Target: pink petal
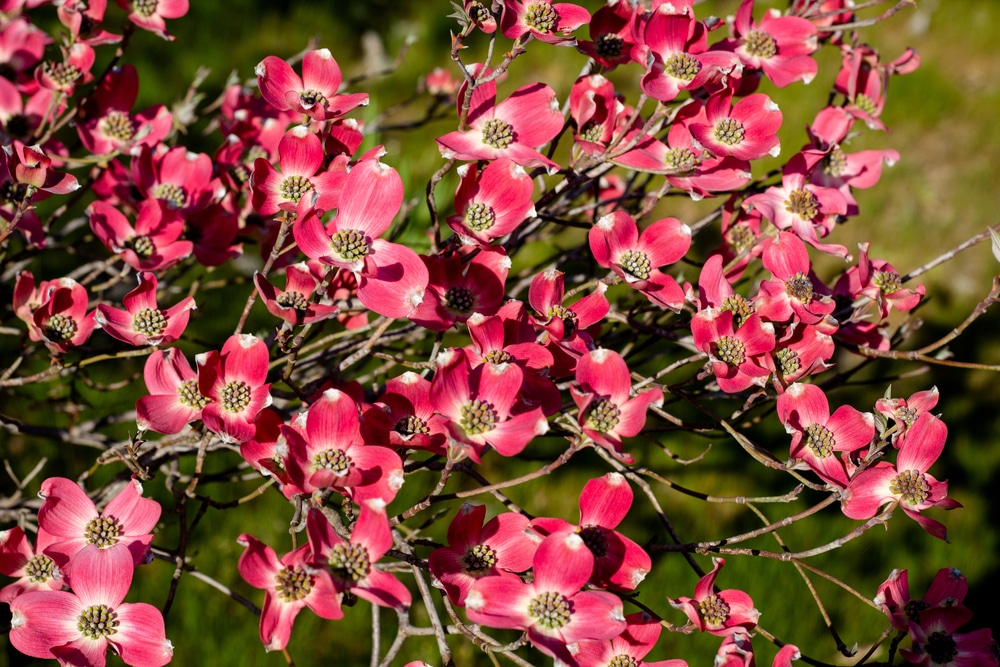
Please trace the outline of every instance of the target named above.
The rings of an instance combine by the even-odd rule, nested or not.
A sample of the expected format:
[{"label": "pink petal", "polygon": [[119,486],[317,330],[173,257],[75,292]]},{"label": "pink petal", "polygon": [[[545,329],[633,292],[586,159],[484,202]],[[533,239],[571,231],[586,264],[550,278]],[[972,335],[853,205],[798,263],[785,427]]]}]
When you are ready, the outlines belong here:
[{"label": "pink petal", "polygon": [[83,608],[78,598],[72,593],[60,591],[33,591],[21,595],[11,602],[12,626],[9,635],[11,644],[24,654],[41,658],[53,658],[52,647],[70,642],[80,637],[80,633],[76,626],[78,617]]},{"label": "pink petal", "polygon": [[109,640],[116,648],[123,661],[127,664],[139,667],[160,667],[170,662],[173,654],[173,646],[165,636],[164,621],[162,615],[158,609],[147,603],[121,604],[116,610],[119,616],[120,625],[117,632]]},{"label": "pink petal", "polygon": [[538,592],[557,592],[567,597],[575,595],[592,576],[594,561],[594,555],[577,533],[555,533],[544,539],[535,554],[534,565],[535,576],[534,585]]},{"label": "pink petal", "polygon": [[618,473],[607,473],[606,475],[588,481],[581,492],[579,503],[580,507],[580,526],[594,525],[609,529],[613,529],[623,520],[631,506],[633,499],[633,493],[630,486],[624,476]]},{"label": "pink petal", "polygon": [[41,529],[54,536],[68,538],[83,538],[88,522],[98,517],[96,507],[83,490],[75,483],[68,479],[55,477],[47,479],[42,483],[40,495],[45,499],[38,512],[38,522]]},{"label": "pink petal", "polygon": [[107,505],[102,514],[119,519],[126,534],[131,535],[141,535],[152,532],[161,514],[161,506],[157,501],[142,497],[142,484],[134,477]]}]

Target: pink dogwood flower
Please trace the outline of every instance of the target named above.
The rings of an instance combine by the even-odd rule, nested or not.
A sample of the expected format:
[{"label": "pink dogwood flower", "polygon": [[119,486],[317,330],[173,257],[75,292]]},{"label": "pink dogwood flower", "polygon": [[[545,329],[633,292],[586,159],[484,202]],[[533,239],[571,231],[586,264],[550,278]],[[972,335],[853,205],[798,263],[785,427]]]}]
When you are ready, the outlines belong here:
[{"label": "pink dogwood flower", "polygon": [[919,622],[910,622],[909,631],[913,642],[912,649],[900,649],[901,656],[911,664],[929,667],[996,667],[1000,662],[1000,651],[990,629],[984,628],[965,633],[955,632],[971,619],[973,613],[966,608],[938,607],[922,611]]},{"label": "pink dogwood flower", "polygon": [[277,171],[268,159],[261,157],[255,160],[251,184],[253,208],[259,213],[266,216],[273,215],[282,210],[294,212],[302,206],[315,206],[325,211],[336,208],[341,188],[347,176],[346,167],[346,158],[336,161],[339,166],[320,172],[324,162],[324,155],[321,140],[307,125],[298,125],[283,136],[278,147],[281,172]]},{"label": "pink dogwood flower", "polygon": [[754,385],[764,386],[770,373],[767,362],[762,359],[775,348],[775,336],[773,324],[762,321],[759,315],[755,313],[746,318],[737,329],[734,325],[735,317],[734,312],[715,308],[707,308],[696,313],[691,323],[694,342],[697,348],[708,355],[718,384],[721,390],[728,393],[739,393]]},{"label": "pink dogwood flower", "polygon": [[87,312],[88,297],[86,288],[70,278],[64,278],[57,281],[45,281],[39,291],[41,300],[30,312],[29,336],[32,340],[43,341],[52,353],[59,354],[66,353],[71,349],[82,345],[88,340],[96,325],[96,311]]},{"label": "pink dogwood flower", "polygon": [[200,392],[197,374],[181,351],[176,348],[155,351],[147,358],[144,370],[144,381],[149,395],[141,397],[136,404],[136,423],[140,430],[150,430],[165,434],[179,433],[185,425],[200,419],[202,410],[212,400]]},{"label": "pink dogwood flower", "polygon": [[459,237],[463,244],[484,247],[489,246],[495,240],[512,232],[527,218],[536,215],[532,198],[534,187],[533,181],[522,167],[510,159],[502,158],[491,161],[481,172],[475,163],[462,165],[458,169],[461,180],[454,199],[454,204],[457,215],[448,217],[447,224]]},{"label": "pink dogwood flower", "polygon": [[581,6],[570,3],[552,3],[548,0],[502,0],[503,10],[501,18],[501,29],[504,36],[510,39],[517,39],[527,34],[540,41],[555,45],[573,46],[576,41],[572,36],[572,32],[592,19],[590,13]]},{"label": "pink dogwood flower", "polygon": [[631,455],[622,453],[622,438],[636,436],[645,425],[648,407],[662,405],[663,395],[661,388],[652,387],[632,397],[630,372],[626,363],[619,353],[609,349],[599,348],[580,357],[576,367],[575,383],[571,385],[571,395],[579,410],[577,420],[584,434],[617,457],[627,461],[633,461]]},{"label": "pink dogwood flower", "polygon": [[893,628],[906,633],[910,628],[910,622],[919,623],[923,611],[938,607],[961,607],[968,590],[967,580],[961,572],[954,568],[941,568],[923,598],[915,599],[911,597],[908,582],[908,574],[906,569],[894,569],[890,574],[888,579],[879,586],[877,594],[873,601],[888,617]]},{"label": "pink dogwood flower", "polygon": [[320,121],[338,118],[359,106],[368,105],[368,93],[346,94],[337,93],[342,82],[342,74],[338,64],[329,50],[325,48],[306,52],[302,61],[302,76],[297,75],[287,62],[275,56],[267,56],[255,68],[261,94],[270,105],[280,111],[289,110],[308,115],[313,120]]},{"label": "pink dogwood flower", "polygon": [[196,308],[193,297],[189,296],[168,309],[160,310],[157,305],[156,294],[158,282],[154,273],[143,271],[138,273],[139,286],[123,297],[124,311],[101,303],[97,307],[96,323],[107,333],[117,339],[134,346],[169,344],[177,340],[185,329],[192,309]]},{"label": "pink dogwood flower", "polygon": [[88,496],[75,482],[64,478],[55,477],[44,480],[40,492],[43,502],[38,512],[38,527],[51,539],[44,552],[54,559],[69,575],[71,586],[76,587],[76,576],[79,571],[99,561],[109,568],[129,568],[145,559],[153,536],[151,532],[160,518],[161,506],[154,500],[142,497],[142,486],[135,478],[125,485],[100,513]]},{"label": "pink dogwood flower", "polygon": [[182,218],[178,213],[156,199],[144,200],[140,206],[134,227],[125,216],[112,205],[100,200],[95,201],[88,207],[87,212],[91,227],[97,237],[111,252],[119,255],[124,262],[138,271],[158,271],[172,266],[191,254],[193,247],[193,242],[180,239],[184,226]]},{"label": "pink dogwood flower", "polygon": [[687,667],[687,662],[680,659],[672,659],[660,661],[645,661],[645,657],[655,646],[660,636],[662,627],[659,621],[645,612],[638,612],[625,617],[627,628],[618,636],[605,641],[581,640],[577,645],[578,649],[573,658],[581,665],[592,667]]},{"label": "pink dogwood flower", "polygon": [[198,392],[210,401],[203,407],[201,417],[206,427],[225,441],[232,442],[242,442],[250,439],[254,434],[254,420],[260,411],[271,404],[270,384],[265,382],[268,369],[269,351],[264,341],[250,334],[229,336],[220,353],[214,350],[197,355],[198,373]]},{"label": "pink dogwood flower", "polygon": [[34,549],[21,527],[16,527],[0,532],[0,575],[17,579],[0,589],[0,602],[9,603],[23,593],[31,591],[61,590],[65,583],[62,571],[51,556],[45,555],[44,550],[52,538],[44,532],[38,535],[36,547]]},{"label": "pink dogwood flower", "polygon": [[328,573],[311,565],[312,553],[310,545],[306,544],[286,554],[279,560],[273,549],[252,536],[244,533],[237,540],[245,549],[238,562],[240,576],[251,585],[266,591],[259,624],[260,638],[267,651],[284,649],[289,641],[294,620],[303,607],[307,607],[323,619],[342,619],[341,594],[335,589]]},{"label": "pink dogwood flower", "polygon": [[117,151],[124,153],[130,152],[134,147],[143,145],[151,148],[165,138],[172,128],[173,118],[168,108],[163,105],[156,105],[134,115],[130,112],[139,94],[139,78],[134,66],[126,64],[112,70],[95,91],[87,108],[85,119],[76,126],[81,140],[89,152],[99,156]]},{"label": "pink dogwood flower", "polygon": [[630,591],[638,587],[651,569],[651,559],[642,547],[615,529],[625,519],[633,500],[633,493],[625,477],[619,473],[613,472],[588,481],[581,492],[579,500],[580,517],[579,524],[575,526],[561,519],[544,517],[538,517],[532,521],[532,527],[546,536],[562,532],[576,532],[594,555],[594,569],[589,581],[595,586]]},{"label": "pink dogwood flower", "polygon": [[254,282],[262,301],[269,312],[291,326],[301,325],[324,320],[336,316],[340,311],[339,306],[331,303],[328,296],[321,296],[318,301],[313,296],[322,283],[322,272],[314,272],[308,263],[301,262],[285,268],[285,288],[278,290],[259,272],[254,274]]},{"label": "pink dogwood flower", "polygon": [[736,52],[744,66],[744,80],[748,74],[747,70],[762,70],[764,76],[778,87],[784,88],[797,80],[807,84],[815,77],[818,66],[810,54],[817,50],[816,28],[808,19],[792,16],[783,16],[776,10],[767,10],[759,23],[753,21],[754,0],[743,0],[738,9],[733,26],[734,38],[722,42],[718,47]]},{"label": "pink dogwood flower", "polygon": [[149,2],[145,0],[115,0],[119,7],[129,12],[127,18],[138,27],[151,32],[168,41],[173,41],[175,38],[167,32],[165,19],[173,19],[183,17],[189,11],[189,0],[156,0],[156,2]]},{"label": "pink dogwood flower", "polygon": [[768,155],[775,157],[780,154],[780,142],[777,134],[783,119],[780,108],[765,94],[755,94],[745,97],[735,104],[731,105],[732,91],[724,90],[711,96],[706,103],[704,123],[693,122],[690,126],[692,136],[711,153],[719,157],[730,156],[744,160],[755,160]]},{"label": "pink dogwood flower", "polygon": [[164,620],[158,609],[147,603],[123,603],[124,598],[130,587],[133,571],[130,565],[123,568],[93,567],[79,568],[73,573],[72,591],[35,591],[22,594],[11,602],[11,621],[10,642],[21,652],[34,657],[60,660],[61,664],[85,667],[105,667],[108,647],[118,655],[124,663],[133,667],[160,667],[170,662],[174,648],[165,635]]},{"label": "pink dogwood flower", "polygon": [[726,561],[721,558],[713,558],[713,570],[702,577],[696,585],[694,598],[680,597],[675,599],[667,598],[672,606],[683,611],[699,631],[721,636],[731,635],[736,631],[742,630],[746,631],[755,628],[760,615],[749,595],[739,589],[728,589],[714,593],[714,580]]},{"label": "pink dogwood flower", "polygon": [[567,646],[586,639],[599,640],[610,639],[620,634],[626,627],[621,600],[612,593],[582,589],[591,577],[594,565],[594,556],[580,535],[574,532],[558,532],[542,540],[533,558],[534,581],[527,584],[516,578],[488,577],[476,580],[466,598],[466,613],[471,621],[490,627],[526,630],[529,641],[540,651],[569,665],[579,665]]},{"label": "pink dogwood flower", "polygon": [[464,606],[465,600],[475,581],[488,576],[516,577],[515,573],[524,572],[530,568],[537,545],[526,533],[530,521],[525,516],[512,512],[502,512],[484,524],[486,505],[463,504],[448,528],[448,546],[435,549],[428,558],[429,569],[441,583],[450,600],[457,606]]}]

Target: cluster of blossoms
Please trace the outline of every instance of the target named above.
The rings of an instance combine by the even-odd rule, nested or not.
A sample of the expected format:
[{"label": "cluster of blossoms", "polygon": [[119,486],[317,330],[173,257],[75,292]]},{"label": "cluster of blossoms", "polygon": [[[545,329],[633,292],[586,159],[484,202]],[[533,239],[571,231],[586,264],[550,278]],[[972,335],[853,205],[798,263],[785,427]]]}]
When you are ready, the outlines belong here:
[{"label": "cluster of blossoms", "polygon": [[[731,21],[701,16],[694,0],[610,1],[592,14],[580,5],[542,0],[465,0],[452,46],[460,77],[436,70],[422,86],[436,108],[454,104],[458,123],[435,139],[444,164],[427,189],[429,233],[404,241],[393,220],[416,218],[395,158],[359,116],[369,94],[346,92],[341,68],[329,48],[306,50],[298,64],[270,54],[254,68],[256,87],[233,85],[214,104],[215,153],[192,153],[180,141],[194,111],[157,105],[136,113],[139,72],[118,61],[95,81],[95,49],[124,39],[101,29],[106,2],[55,1],[64,39],[60,47],[29,19],[40,0],[0,2],[0,45],[21,44],[0,81],[0,241],[34,257],[77,240],[100,260],[60,277],[35,278],[43,268],[13,270],[12,312],[24,325],[25,357],[42,348],[51,356],[50,371],[11,380],[20,360],[0,377],[0,388],[44,380],[97,361],[95,328],[113,338],[111,358],[146,355],[134,420],[141,435],[102,445],[137,474],[100,513],[76,483],[57,477],[43,482],[34,549],[20,527],[0,532],[0,573],[17,579],[0,591],[13,614],[10,642],[21,652],[74,665],[104,665],[108,646],[130,665],[163,665],[173,655],[160,612],[146,603],[123,603],[136,567],[147,561],[160,506],[142,497],[139,483],[161,469],[175,481],[180,457],[197,457],[188,488],[174,495],[214,506],[200,478],[205,458],[239,450],[241,470],[297,508],[291,524],[308,538],[283,555],[246,531],[237,570],[248,585],[265,591],[258,633],[265,649],[286,651],[301,608],[334,621],[358,598],[408,617],[414,594],[389,563],[404,559],[421,582],[426,570],[441,596],[419,587],[446,665],[449,651],[438,606],[480,646],[501,646],[479,628],[520,631],[531,646],[564,666],[687,665],[682,659],[647,662],[664,629],[718,635],[717,667],[752,666],[759,613],[747,591],[715,587],[725,560],[716,556],[689,596],[666,597],[662,616],[634,599],[659,552],[619,531],[634,504],[632,485],[651,465],[643,447],[630,444],[654,418],[676,430],[731,430],[706,401],[733,397],[747,411],[770,404],[791,438],[787,463],[767,451],[768,463],[824,493],[866,531],[900,508],[930,534],[945,540],[945,526],[922,511],[960,507],[930,472],[948,437],[933,388],[900,400],[887,393],[868,413],[844,404],[832,411],[820,375],[837,372],[836,351],[886,355],[897,342],[892,322],[920,305],[925,293],[862,243],[856,256],[828,239],[839,224],[860,213],[855,190],[872,187],[900,155],[892,149],[849,152],[852,137],[865,128],[879,131],[889,78],[917,68],[915,51],[888,63],[853,32],[851,0],[796,0],[784,14],[743,0]],[[956,632],[969,619],[963,578],[942,574],[924,601],[910,601],[905,574],[896,572],[873,600],[913,642],[900,655],[913,665],[998,665],[990,631]],[[489,484],[482,470],[516,457],[546,458],[546,474],[586,449],[615,470],[583,485],[577,521],[528,514],[501,493],[525,479]],[[815,54],[824,45],[840,50],[842,64],[831,95],[781,169],[755,176],[761,160],[779,157],[783,113],[765,90],[810,83],[818,72]],[[589,63],[561,105],[554,87],[537,81],[506,92],[502,80],[529,46],[579,52]],[[461,504],[442,543],[423,535],[429,506],[475,494],[444,491],[452,475],[468,476],[509,506],[488,520],[485,504]],[[721,243],[693,243],[706,226],[650,212],[669,193],[718,202]],[[187,0],[122,1],[128,34],[139,28],[171,40],[165,21],[187,14]],[[210,326],[213,289],[231,280],[246,296],[239,323]],[[513,40],[501,62],[462,63],[461,48],[481,32],[494,45]],[[403,482],[422,473],[439,474],[435,489],[409,508],[398,507]],[[689,398],[712,417],[706,427],[666,412],[670,394]],[[722,541],[675,545],[690,555],[740,554]],[[448,211],[439,213],[435,189],[450,170],[458,177]],[[845,269],[826,281],[813,269],[816,253],[844,262]],[[613,80],[629,70],[641,95],[633,107]],[[71,128],[92,161],[75,159],[63,140]],[[786,667],[802,653],[785,641],[772,665]],[[182,576],[188,532],[175,552],[164,548]],[[76,198],[54,211],[39,203],[50,196]],[[74,204],[83,212],[77,226],[61,217]],[[180,345],[201,346],[193,366]],[[553,441],[566,447],[561,456],[544,453]],[[143,450],[149,431],[167,436]],[[131,273],[139,287],[120,289]]]}]

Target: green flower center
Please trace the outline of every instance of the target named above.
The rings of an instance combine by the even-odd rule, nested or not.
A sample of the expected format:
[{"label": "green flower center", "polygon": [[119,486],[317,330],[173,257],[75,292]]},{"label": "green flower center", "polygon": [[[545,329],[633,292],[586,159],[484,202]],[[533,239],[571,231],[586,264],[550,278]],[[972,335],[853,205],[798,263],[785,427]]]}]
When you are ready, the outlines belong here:
[{"label": "green flower center", "polygon": [[805,428],[806,440],[806,445],[813,453],[816,457],[821,459],[832,455],[836,444],[835,438],[831,431],[823,425],[819,424],[812,424]]},{"label": "green flower center", "polygon": [[491,403],[480,399],[476,399],[462,407],[461,412],[460,424],[466,432],[471,435],[477,435],[493,430],[497,421],[497,414]]},{"label": "green flower center", "polygon": [[937,664],[951,664],[958,655],[957,644],[951,634],[941,631],[932,632],[928,638],[924,648],[932,663]]},{"label": "green flower center", "polygon": [[753,30],[745,37],[745,48],[747,53],[751,56],[764,59],[770,58],[776,55],[777,51],[777,46],[775,40],[768,33],[758,30]]},{"label": "green flower center", "polygon": [[43,328],[46,339],[52,342],[58,342],[71,340],[77,334],[77,324],[75,320],[70,317],[63,314],[56,314],[48,319]]},{"label": "green flower center", "polygon": [[733,322],[734,328],[739,328],[755,311],[754,305],[740,294],[734,294],[725,298],[720,305],[720,309],[724,311],[728,311],[733,313]]},{"label": "green flower center", "polygon": [[335,449],[327,449],[316,454],[313,460],[313,466],[314,470],[328,470],[339,476],[343,476],[349,471],[352,462],[350,458],[345,452]]},{"label": "green flower center", "polygon": [[43,554],[36,554],[26,563],[24,568],[25,574],[32,583],[43,583],[53,578],[57,570],[53,560],[49,557]]},{"label": "green flower center", "polygon": [[445,301],[447,309],[461,313],[469,313],[475,304],[474,296],[471,290],[463,286],[455,286],[448,289],[445,294]]},{"label": "green flower center", "polygon": [[115,517],[101,515],[90,520],[85,528],[84,535],[85,539],[88,544],[96,546],[101,549],[108,548],[118,543],[118,538],[122,534],[121,525]]},{"label": "green flower center", "polygon": [[624,654],[619,654],[614,656],[608,664],[608,667],[640,667],[641,663],[631,656]]},{"label": "green flower center", "polygon": [[701,62],[691,55],[683,52],[677,52],[668,57],[665,63],[665,71],[672,77],[688,82],[692,81],[702,68]]},{"label": "green flower center", "polygon": [[714,133],[715,140],[726,146],[733,146],[742,142],[745,136],[745,130],[743,125],[738,120],[728,117],[720,120],[715,126]]},{"label": "green flower center", "polygon": [[100,120],[100,130],[103,135],[109,138],[122,142],[126,142],[132,139],[135,133],[135,128],[131,119],[128,114],[118,110],[111,110]]},{"label": "green flower center", "polygon": [[285,566],[275,576],[276,585],[275,590],[278,598],[285,602],[292,602],[304,599],[311,591],[315,578],[299,566]]},{"label": "green flower center", "polygon": [[510,363],[514,361],[514,357],[509,353],[504,350],[489,350],[483,358],[486,363],[499,364]]},{"label": "green flower center", "polygon": [[595,43],[595,49],[598,55],[604,58],[615,58],[621,55],[624,45],[624,41],[622,37],[615,33],[604,33],[598,37]]},{"label": "green flower center", "polygon": [[336,253],[342,257],[345,261],[352,262],[364,257],[369,253],[370,247],[369,243],[364,233],[358,230],[350,229],[337,231],[331,239],[331,246]]},{"label": "green flower center", "polygon": [[734,252],[740,254],[750,251],[756,243],[756,236],[753,230],[747,224],[737,224],[728,229],[725,236],[727,242]]},{"label": "green flower center", "polygon": [[825,160],[823,168],[824,173],[837,178],[847,170],[847,158],[845,153],[839,147],[835,147],[829,154]]},{"label": "green flower center", "polygon": [[651,270],[651,266],[649,258],[646,253],[632,249],[624,251],[618,263],[624,271],[633,276],[641,280],[648,279]]},{"label": "green flower center", "polygon": [[745,361],[745,349],[744,345],[740,340],[733,336],[722,336],[715,344],[715,355],[718,359],[731,366],[737,366],[741,364]]},{"label": "green flower center", "polygon": [[50,78],[61,88],[67,88],[73,84],[82,74],[81,70],[72,64],[60,62],[45,61],[42,65],[42,70],[45,75]]},{"label": "green flower center", "polygon": [[158,199],[167,202],[171,209],[176,209],[181,208],[185,205],[186,199],[186,195],[183,188],[173,183],[161,183],[156,186],[153,191],[153,196]]},{"label": "green flower center", "polygon": [[877,105],[875,101],[863,93],[860,93],[855,96],[854,104],[865,113],[871,116],[877,115],[878,111]]},{"label": "green flower center", "polygon": [[425,421],[416,415],[411,415],[396,422],[394,430],[404,436],[410,436],[418,434],[429,434],[429,429]]},{"label": "green flower center", "polygon": [[300,175],[289,176],[283,179],[279,187],[279,191],[282,197],[297,204],[301,199],[304,194],[313,190],[313,186],[309,179]]},{"label": "green flower center", "polygon": [[699,603],[700,614],[707,626],[714,627],[723,627],[730,614],[730,606],[718,595],[713,595]]},{"label": "green flower center", "polygon": [[588,414],[587,421],[591,429],[600,433],[609,433],[618,425],[620,418],[620,410],[618,406],[609,399],[603,399],[592,408]]},{"label": "green flower center", "polygon": [[136,313],[133,317],[132,328],[135,332],[148,336],[156,336],[161,334],[165,329],[167,325],[167,319],[163,312],[156,309],[144,308]]},{"label": "green flower center", "polygon": [[820,205],[818,200],[812,192],[801,188],[795,190],[790,193],[785,203],[785,207],[787,211],[800,217],[805,220],[814,220],[819,214],[819,209]]},{"label": "green flower center", "polygon": [[297,311],[307,311],[309,302],[305,295],[296,291],[289,291],[278,295],[276,301],[279,306],[293,309]]},{"label": "green flower center", "polygon": [[904,423],[906,427],[911,427],[917,418],[917,410],[907,406],[896,409],[893,413],[894,417],[898,420]]},{"label": "green flower center", "polygon": [[910,505],[919,505],[932,495],[930,485],[922,472],[915,470],[907,470],[899,473],[889,484],[890,491],[904,502]]},{"label": "green flower center", "polygon": [[158,0],[133,0],[131,4],[134,12],[144,17],[151,17],[156,11],[158,3]]},{"label": "green flower center", "polygon": [[234,380],[226,383],[222,391],[222,404],[223,408],[230,412],[237,413],[241,412],[246,409],[250,402],[251,398],[251,389],[247,383],[238,380]]},{"label": "green flower center", "polygon": [[893,271],[875,271],[873,278],[873,282],[882,294],[891,294],[901,289],[902,284],[900,275]]},{"label": "green flower center", "polygon": [[307,110],[316,105],[325,106],[327,102],[326,97],[318,91],[314,90],[306,90],[299,94],[301,106]]},{"label": "green flower center", "polygon": [[328,563],[335,576],[343,581],[356,583],[366,577],[371,567],[368,551],[363,545],[350,543],[340,543],[331,549]]},{"label": "green flower center", "polygon": [[487,573],[497,565],[497,553],[493,548],[486,544],[478,544],[468,549],[464,555],[462,561],[465,574],[475,577],[479,577]]},{"label": "green flower center", "polygon": [[143,235],[137,235],[129,238],[125,241],[124,246],[131,249],[140,259],[146,259],[152,256],[155,251],[155,247],[150,237]]},{"label": "green flower center", "polygon": [[669,148],[665,155],[665,163],[668,168],[678,173],[686,173],[692,171],[696,166],[696,157],[690,149],[686,148]]},{"label": "green flower center", "polygon": [[487,230],[494,226],[496,219],[496,215],[493,208],[483,203],[476,202],[470,205],[466,208],[464,218],[465,226],[476,232],[482,232]]},{"label": "green flower center", "polygon": [[593,554],[595,558],[600,558],[606,555],[607,551],[607,538],[605,530],[598,526],[594,525],[590,525],[580,528],[578,533],[586,546]]},{"label": "green flower center", "polygon": [[789,376],[797,372],[800,368],[800,364],[799,355],[793,350],[789,348],[781,348],[774,353],[779,363],[780,372],[785,376]]},{"label": "green flower center", "polygon": [[811,281],[803,272],[798,272],[785,282],[785,292],[789,297],[797,300],[803,304],[808,304],[812,301],[814,294],[814,289]]},{"label": "green flower center", "polygon": [[500,119],[493,118],[487,121],[484,125],[482,132],[482,140],[486,145],[499,150],[504,149],[510,145],[514,140],[513,129],[512,125]]},{"label": "green flower center", "polygon": [[572,336],[576,331],[578,324],[578,319],[575,312],[558,304],[548,307],[546,313],[546,317],[550,319],[554,318],[558,318],[562,320],[564,324],[564,335],[567,337]]},{"label": "green flower center", "polygon": [[469,17],[477,24],[482,24],[488,21],[492,16],[488,8],[482,2],[473,2],[470,6],[468,12]]},{"label": "green flower center", "polygon": [[559,16],[555,9],[547,2],[534,2],[528,5],[524,18],[525,24],[530,28],[541,33],[548,33],[553,30],[558,20]]},{"label": "green flower center", "polygon": [[567,625],[570,621],[572,613],[570,602],[566,597],[557,592],[547,591],[529,601],[528,612],[531,617],[537,619],[536,623],[547,630],[555,630]]},{"label": "green flower center", "polygon": [[182,405],[199,410],[203,409],[211,400],[200,393],[198,381],[196,378],[184,382],[177,388],[178,400]]},{"label": "green flower center", "polygon": [[602,125],[591,120],[586,122],[580,132],[581,138],[586,141],[596,143],[600,142],[602,138],[604,129]]},{"label": "green flower center", "polygon": [[79,615],[77,626],[79,632],[89,639],[99,639],[116,634],[119,623],[117,613],[105,605],[101,604],[88,607]]}]

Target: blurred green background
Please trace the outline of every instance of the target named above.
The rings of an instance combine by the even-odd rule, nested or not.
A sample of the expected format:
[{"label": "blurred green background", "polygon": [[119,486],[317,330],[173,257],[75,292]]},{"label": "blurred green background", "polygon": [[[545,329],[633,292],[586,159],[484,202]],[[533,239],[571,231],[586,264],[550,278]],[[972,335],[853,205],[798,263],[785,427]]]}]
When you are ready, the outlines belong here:
[{"label": "blurred green background", "polygon": [[[1000,92],[1000,67],[994,27],[1000,24],[1000,2],[926,0],[863,34],[889,60],[914,45],[923,59],[918,72],[891,80],[884,119],[892,133],[863,132],[851,148],[897,148],[902,158],[873,190],[856,192],[862,214],[837,230],[830,240],[852,248],[869,239],[872,257],[888,259],[903,274],[999,221],[1000,132],[995,129]],[[377,0],[355,3],[293,2],[281,7],[263,0],[231,0],[225,3],[193,2],[189,15],[168,25],[178,42],[171,44],[139,31],[125,60],[137,66],[142,87],[137,109],[181,97],[199,66],[213,69],[203,88],[211,99],[234,70],[242,80],[252,79],[254,65],[267,55],[288,57],[304,49],[310,39],[331,50],[349,78],[391,62],[407,40],[414,39],[398,71],[354,88],[371,92],[372,104],[360,113],[368,119],[414,94],[419,78],[438,65],[446,67],[451,8],[444,2],[401,3]],[[931,512],[950,527],[951,546],[932,539],[899,511],[887,530],[875,529],[850,544],[810,561],[871,597],[892,568],[908,568],[914,594],[922,593],[939,567],[959,567],[970,580],[968,603],[977,613],[971,627],[1000,627],[989,590],[1000,585],[997,484],[1000,465],[998,392],[995,373],[934,367],[891,383],[896,397],[937,385],[942,394],[938,407],[950,429],[949,444],[932,473],[950,482],[950,494],[966,507],[950,513]],[[285,664],[282,655],[263,653],[252,614],[199,581],[183,576],[167,625],[177,665],[266,666]],[[761,625],[784,640],[800,644],[816,659],[834,661],[836,651],[804,586],[789,564],[730,556],[718,582],[721,587],[744,586],[762,612]],[[291,509],[277,493],[267,493],[248,511],[208,511],[195,535],[190,554],[199,568],[260,606],[264,595],[240,580],[234,567],[241,550],[234,540],[241,532],[253,533],[282,553],[292,547],[287,532]],[[906,347],[918,347],[950,331],[988,291],[997,266],[987,244],[982,244],[920,278],[930,298],[918,315],[925,321]],[[641,461],[688,488],[721,496],[788,492],[788,481],[746,475],[746,456],[731,441],[717,441],[699,465],[683,466],[666,457],[655,444],[637,438],[628,449]],[[362,602],[336,622],[322,621],[306,610],[298,617],[289,650],[298,665],[363,665],[370,651],[370,606]],[[543,482],[510,491],[512,499],[535,514],[577,519],[576,499],[585,481],[607,470],[598,457],[586,451]],[[685,541],[712,539],[759,526],[747,509],[733,505],[711,507],[711,525],[706,525],[704,503],[654,484],[657,497]],[[821,75],[809,88],[762,89],[775,97],[786,116],[782,140],[786,157],[806,141],[803,129],[823,103],[840,58],[835,49],[820,53]],[[92,464],[95,451],[33,438],[12,438],[0,432],[0,449],[19,475],[27,472],[43,454],[51,459],[47,474],[77,475]],[[429,131],[386,134],[368,142],[387,144],[387,161],[403,174],[409,197],[420,197],[427,176],[442,163]],[[515,64],[500,96],[533,79],[550,83],[563,101],[585,58],[574,52],[541,48]],[[691,595],[696,577],[678,556],[659,554],[638,599],[674,623],[684,620],[663,598]],[[814,580],[846,644],[875,640],[883,626],[883,618],[824,581]],[[852,385],[833,393],[832,401],[870,410],[891,377],[915,365],[887,362],[868,365]],[[999,315],[993,311],[974,324],[952,349],[957,359],[1000,364]],[[650,658],[683,657],[693,666],[711,664],[718,639],[665,635]],[[818,525],[797,526],[782,535],[793,549],[812,547],[849,530],[852,524],[833,510]],[[160,561],[138,571],[130,599],[162,604],[174,568]],[[623,531],[641,543],[662,531],[639,493]],[[657,211],[692,222],[713,203],[669,197]],[[483,472],[491,481],[528,472],[539,464],[492,459],[487,460]],[[707,440],[665,433],[663,442],[683,460],[703,453]],[[750,435],[782,452],[788,437],[769,420],[751,429]],[[434,479],[411,478],[391,509],[404,508],[428,491]],[[432,641],[411,638],[402,655],[438,664]],[[252,491],[256,482],[208,486],[221,501]],[[239,457],[223,454],[210,460],[208,470],[227,480]],[[489,664],[482,655],[454,639],[457,665]],[[128,390],[98,394],[76,386],[82,400],[131,402]],[[22,657],[0,638],[0,665],[42,664]],[[220,137],[193,134],[182,141],[196,150],[215,151]],[[177,518],[166,514],[156,544],[175,545]],[[38,387],[21,397],[25,411],[40,404],[52,387]],[[758,665],[768,665],[774,650],[757,637]],[[718,15],[734,14],[738,1],[706,3]],[[801,500],[794,507],[763,508],[773,519],[807,507]],[[158,482],[145,486],[168,507],[174,503]],[[639,75],[634,67],[610,76],[619,86]],[[439,540],[454,510],[428,530]],[[258,307],[251,325],[265,331],[270,322]],[[381,612],[387,642],[394,622],[392,612]],[[454,186],[448,181],[439,188],[443,210]],[[753,546],[776,550],[773,540],[757,540]],[[121,377],[121,368],[107,369],[107,382]]]}]

